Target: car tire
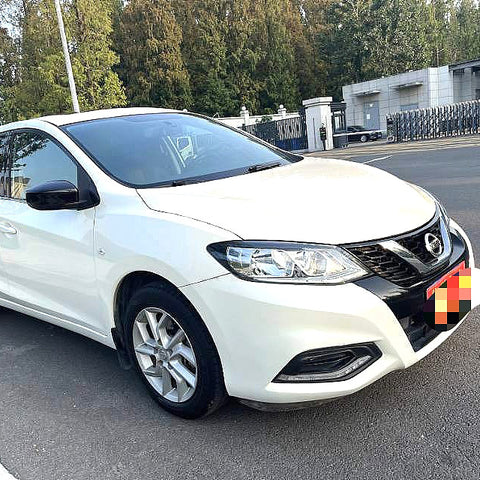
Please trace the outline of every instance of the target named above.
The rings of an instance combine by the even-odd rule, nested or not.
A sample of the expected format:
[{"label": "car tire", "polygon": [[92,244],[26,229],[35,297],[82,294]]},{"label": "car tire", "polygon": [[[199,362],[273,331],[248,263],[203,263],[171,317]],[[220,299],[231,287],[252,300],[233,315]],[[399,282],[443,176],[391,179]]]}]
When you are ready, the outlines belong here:
[{"label": "car tire", "polygon": [[[221,362],[213,340],[199,315],[178,290],[159,281],[140,288],[132,297],[126,309],[125,318],[126,346],[132,362],[154,400],[167,411],[182,418],[193,419],[208,415],[222,406],[228,397],[224,384]],[[166,345],[176,336],[184,339],[168,350],[161,346],[162,342]],[[181,356],[176,354],[180,349],[184,351]],[[156,325],[154,335],[151,325]],[[190,346],[192,352],[185,355]],[[192,382],[191,374],[195,376],[195,382]],[[190,383],[184,380],[189,379]]]},{"label": "car tire", "polygon": [[366,135],[362,135],[360,138],[360,141],[363,143],[367,142],[369,139],[370,138]]}]

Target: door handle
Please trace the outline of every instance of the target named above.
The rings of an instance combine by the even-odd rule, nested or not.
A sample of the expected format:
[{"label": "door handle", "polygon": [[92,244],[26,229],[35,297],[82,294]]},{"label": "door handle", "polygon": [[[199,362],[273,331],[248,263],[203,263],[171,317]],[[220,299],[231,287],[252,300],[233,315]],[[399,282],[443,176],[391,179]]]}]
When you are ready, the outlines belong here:
[{"label": "door handle", "polygon": [[16,228],[9,224],[4,223],[0,223],[0,232],[6,234],[13,235],[17,234],[17,230]]}]

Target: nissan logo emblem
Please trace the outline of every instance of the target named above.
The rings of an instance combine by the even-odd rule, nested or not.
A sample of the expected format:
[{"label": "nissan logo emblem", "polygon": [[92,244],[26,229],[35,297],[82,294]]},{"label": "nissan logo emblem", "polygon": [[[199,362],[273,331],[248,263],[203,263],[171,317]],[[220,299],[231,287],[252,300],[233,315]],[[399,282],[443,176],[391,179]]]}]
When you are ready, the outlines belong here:
[{"label": "nissan logo emblem", "polygon": [[425,246],[428,252],[432,254],[435,257],[439,257],[443,252],[443,246],[441,241],[438,237],[431,233],[427,233],[426,235],[425,233]]}]

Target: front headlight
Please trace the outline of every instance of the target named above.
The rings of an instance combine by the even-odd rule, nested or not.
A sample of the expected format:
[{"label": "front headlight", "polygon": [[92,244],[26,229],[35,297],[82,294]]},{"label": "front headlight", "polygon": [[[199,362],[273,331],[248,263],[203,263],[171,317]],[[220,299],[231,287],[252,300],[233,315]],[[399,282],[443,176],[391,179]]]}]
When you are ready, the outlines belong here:
[{"label": "front headlight", "polygon": [[361,278],[369,273],[366,269],[359,264],[349,253],[338,247],[309,244],[302,244],[283,242],[242,241],[232,241],[213,244],[208,246],[209,253],[231,272],[242,279],[263,282],[302,283],[325,284],[341,284]]}]

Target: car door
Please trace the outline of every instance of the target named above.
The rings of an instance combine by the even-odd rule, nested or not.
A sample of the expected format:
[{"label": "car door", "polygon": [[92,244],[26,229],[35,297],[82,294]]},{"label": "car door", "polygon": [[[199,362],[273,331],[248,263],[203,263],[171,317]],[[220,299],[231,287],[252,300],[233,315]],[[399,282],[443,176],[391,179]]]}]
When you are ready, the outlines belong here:
[{"label": "car door", "polygon": [[348,140],[351,141],[358,141],[359,139],[359,137],[357,133],[356,134],[357,130],[353,127],[348,127]]},{"label": "car door", "polygon": [[20,305],[100,333],[104,334],[100,318],[95,276],[94,253],[94,229],[95,209],[79,210],[40,211],[32,208],[26,203],[26,192],[29,188],[52,180],[67,180],[78,187],[80,176],[87,175],[59,142],[40,130],[28,129],[12,133],[10,162],[7,174],[9,182],[9,199],[2,202],[0,210],[0,231],[3,224],[4,229],[0,236],[0,250],[7,274],[10,295],[13,301]]}]

